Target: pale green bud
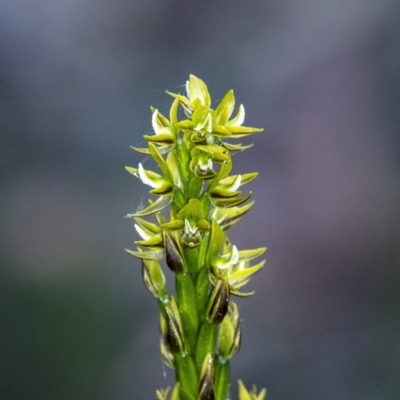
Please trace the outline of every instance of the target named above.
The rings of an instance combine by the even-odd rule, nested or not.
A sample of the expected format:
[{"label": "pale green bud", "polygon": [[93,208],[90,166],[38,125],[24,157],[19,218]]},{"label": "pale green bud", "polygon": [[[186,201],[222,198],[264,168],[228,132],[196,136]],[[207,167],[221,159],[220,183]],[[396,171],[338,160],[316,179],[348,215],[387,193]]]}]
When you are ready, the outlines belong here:
[{"label": "pale green bud", "polygon": [[238,381],[239,391],[239,400],[264,400],[266,396],[267,392],[265,388],[261,390],[261,391],[257,396],[257,390],[255,386],[252,387],[251,391],[248,391],[241,380]]},{"label": "pale green bud", "polygon": [[145,285],[152,295],[158,298],[160,298],[166,295],[165,277],[162,270],[159,261],[160,260],[142,259],[142,275]]},{"label": "pale green bud", "polygon": [[169,395],[170,391],[170,387],[169,387],[166,389],[161,389],[156,391],[157,399],[158,400],[179,400],[179,383],[177,383],[174,387],[174,388],[170,396]]},{"label": "pale green bud", "polygon": [[174,369],[174,358],[172,353],[169,348],[168,344],[166,343],[166,339],[163,334],[162,336],[161,334],[160,341],[160,350],[163,362],[169,367],[169,368]]},{"label": "pale green bud", "polygon": [[172,352],[184,353],[183,331],[181,318],[179,312],[175,299],[171,296],[170,302],[166,305],[167,319],[166,340]]},{"label": "pale green bud", "polygon": [[186,268],[183,253],[179,244],[179,242],[176,238],[175,232],[167,231],[169,230],[164,230],[164,242],[166,254],[166,262],[168,266],[172,271],[176,273],[180,273],[184,272]]},{"label": "pale green bud", "polygon": [[221,280],[217,280],[208,300],[207,317],[210,322],[220,324],[228,311],[229,295],[229,290],[227,282],[222,279]]},{"label": "pale green bud", "polygon": [[200,377],[199,390],[198,400],[215,400],[215,397],[213,385],[213,361],[212,354],[208,353],[205,358],[202,365]]},{"label": "pale green bud", "polygon": [[218,340],[219,344],[219,350],[220,356],[224,359],[229,359],[233,357],[238,351],[240,347],[241,339],[241,334],[239,320],[239,314],[237,305],[235,302],[231,301],[229,305],[228,312],[222,322],[220,327]]}]

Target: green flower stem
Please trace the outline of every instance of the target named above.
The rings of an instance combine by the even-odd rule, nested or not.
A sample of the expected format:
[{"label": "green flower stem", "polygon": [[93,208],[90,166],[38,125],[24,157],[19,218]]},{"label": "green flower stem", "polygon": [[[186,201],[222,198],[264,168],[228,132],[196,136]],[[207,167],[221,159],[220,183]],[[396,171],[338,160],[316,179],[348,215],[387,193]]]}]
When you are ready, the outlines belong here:
[{"label": "green flower stem", "polygon": [[175,280],[176,284],[176,288],[178,307],[181,316],[186,347],[186,350],[191,353],[196,346],[196,338],[199,324],[198,317],[196,291],[195,286],[189,273],[183,274],[178,273]]},{"label": "green flower stem", "polygon": [[197,400],[198,384],[198,377],[194,362],[191,356],[187,354],[176,354],[174,358],[175,358],[175,364],[177,379],[180,385],[180,400]]},{"label": "green flower stem", "polygon": [[215,367],[215,400],[226,400],[228,395],[229,388],[230,370],[230,364],[229,360],[223,360],[219,357],[214,361]]},{"label": "green flower stem", "polygon": [[200,372],[204,360],[208,353],[214,354],[215,350],[218,329],[218,325],[208,322],[206,319],[202,324],[198,333],[196,347],[195,364],[198,372]]},{"label": "green flower stem", "polygon": [[195,281],[198,272],[199,266],[199,251],[198,247],[194,248],[186,248],[184,249],[184,253],[187,265],[188,271],[191,276]]},{"label": "green flower stem", "polygon": [[188,199],[198,199],[201,193],[201,190],[204,182],[192,174],[191,175],[188,188]]},{"label": "green flower stem", "polygon": [[181,138],[178,138],[176,142],[176,152],[179,162],[179,168],[181,176],[182,177],[183,187],[187,188],[190,176],[190,171],[189,167],[190,159],[190,155],[188,150],[185,144]]},{"label": "green flower stem", "polygon": [[200,323],[206,318],[206,314],[208,295],[210,285],[209,278],[209,273],[207,268],[202,268],[197,275],[196,284],[197,303],[197,307],[199,318]]}]

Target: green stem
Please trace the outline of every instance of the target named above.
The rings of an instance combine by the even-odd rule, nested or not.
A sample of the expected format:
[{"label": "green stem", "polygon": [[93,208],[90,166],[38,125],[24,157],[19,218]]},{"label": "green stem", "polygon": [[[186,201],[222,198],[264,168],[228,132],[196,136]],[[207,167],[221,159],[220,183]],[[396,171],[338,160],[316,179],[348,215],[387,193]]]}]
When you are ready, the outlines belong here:
[{"label": "green stem", "polygon": [[179,382],[180,400],[197,400],[198,386],[198,378],[196,369],[193,360],[191,356],[187,354],[175,354],[175,366],[176,370],[177,380]]},{"label": "green stem", "polygon": [[177,300],[179,312],[181,316],[183,327],[184,339],[187,351],[191,352],[195,349],[196,337],[198,329],[198,316],[196,296],[196,292],[194,284],[190,274],[177,273],[175,276]]},{"label": "green stem", "polygon": [[196,348],[195,364],[198,372],[200,372],[204,359],[208,353],[214,354],[217,336],[218,329],[218,325],[208,322],[206,319],[202,324],[199,331],[197,339]]},{"label": "green stem", "polygon": [[222,360],[219,358],[214,361],[215,368],[214,379],[215,400],[226,400],[228,396],[229,387],[230,371],[230,364],[229,360]]}]

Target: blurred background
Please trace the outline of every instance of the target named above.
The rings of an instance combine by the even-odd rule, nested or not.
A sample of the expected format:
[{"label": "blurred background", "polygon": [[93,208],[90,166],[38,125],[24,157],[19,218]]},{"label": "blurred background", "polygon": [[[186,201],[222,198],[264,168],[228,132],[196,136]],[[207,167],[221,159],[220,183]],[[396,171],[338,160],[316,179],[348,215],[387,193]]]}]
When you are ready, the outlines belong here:
[{"label": "blurred background", "polygon": [[[246,125],[264,127],[266,131],[243,141],[256,146],[234,156],[235,172],[260,171],[259,178],[250,186],[257,204],[231,231],[230,238],[241,249],[268,245],[267,265],[249,285],[257,294],[240,302],[243,334],[242,350],[233,360],[232,383],[241,378],[246,383],[268,388],[268,400],[281,399],[311,400],[400,399],[400,249],[399,245],[400,189],[400,5],[394,0],[270,0],[232,1],[132,0],[2,0],[0,7],[0,398],[6,400],[155,399],[154,390],[173,384],[173,372],[162,365],[159,355],[158,308],[142,283],[139,262],[122,251],[138,239],[131,220],[122,217],[145,204],[148,189],[123,170],[125,166],[151,162],[128,147],[146,143],[141,135],[152,133],[150,105],[168,113],[171,100],[164,90],[182,92],[190,72],[206,81],[216,105],[228,89],[234,89],[237,101],[246,107]],[[235,383],[230,399],[237,399]]]}]

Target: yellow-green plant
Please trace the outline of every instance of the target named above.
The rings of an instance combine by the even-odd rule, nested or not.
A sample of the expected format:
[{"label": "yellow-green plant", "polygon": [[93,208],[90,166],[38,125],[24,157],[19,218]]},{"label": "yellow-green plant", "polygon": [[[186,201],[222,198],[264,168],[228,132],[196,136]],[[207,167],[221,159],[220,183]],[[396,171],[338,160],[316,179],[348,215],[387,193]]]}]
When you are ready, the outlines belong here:
[{"label": "yellow-green plant", "polygon": [[[174,98],[168,119],[156,109],[151,108],[154,134],[144,136],[148,143],[146,148],[133,147],[137,152],[152,156],[159,168],[158,172],[145,169],[141,163],[138,168],[126,167],[129,172],[151,187],[150,193],[158,197],[150,201],[147,207],[129,216],[135,220],[135,227],[142,239],[135,242],[138,246],[136,250],[126,250],[132,255],[142,260],[142,274],[145,285],[158,302],[160,310],[161,354],[165,364],[176,370],[176,384],[171,393],[169,389],[156,391],[158,400],[227,400],[229,387],[230,359],[239,351],[241,336],[238,307],[230,296],[247,297],[254,293],[241,291],[252,276],[263,267],[264,261],[251,265],[252,261],[263,254],[266,248],[239,250],[229,241],[226,231],[240,219],[252,206],[254,202],[244,204],[250,197],[251,193],[242,196],[240,188],[257,176],[257,172],[234,175],[229,175],[232,169],[232,153],[247,149],[252,146],[229,142],[263,130],[244,126],[244,107],[240,105],[235,117],[231,118],[235,103],[234,92],[229,90],[215,109],[211,108],[211,99],[206,84],[191,74],[186,86],[187,95],[168,93]],[[160,261],[164,258],[175,277],[175,297],[168,291]],[[266,393],[265,389],[257,396],[255,390],[248,392],[239,380],[239,400],[264,400]],[[180,119],[178,114],[184,114],[186,119]],[[152,220],[144,218],[152,215]]]}]

